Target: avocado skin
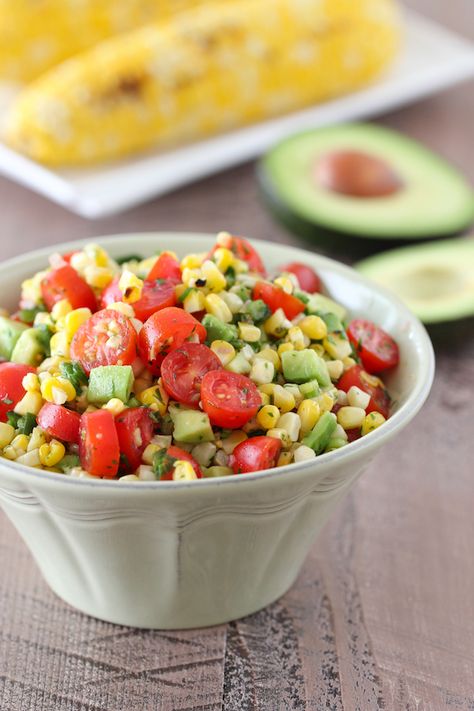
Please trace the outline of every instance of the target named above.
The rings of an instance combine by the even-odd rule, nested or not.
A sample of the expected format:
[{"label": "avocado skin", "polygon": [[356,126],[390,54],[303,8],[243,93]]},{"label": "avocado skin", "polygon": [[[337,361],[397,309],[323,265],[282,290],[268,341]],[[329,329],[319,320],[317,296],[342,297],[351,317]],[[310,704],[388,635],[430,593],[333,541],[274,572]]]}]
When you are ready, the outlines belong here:
[{"label": "avocado skin", "polygon": [[256,172],[261,195],[274,218],[292,234],[316,246],[320,247],[325,251],[334,253],[346,258],[342,260],[348,263],[347,254],[356,258],[361,258],[390,249],[425,242],[429,240],[439,240],[460,235],[471,226],[471,221],[466,221],[466,224],[453,231],[440,234],[406,238],[402,235],[396,238],[377,237],[355,231],[349,232],[339,232],[307,220],[296,214],[286,206],[277,193],[261,160],[256,167]]}]

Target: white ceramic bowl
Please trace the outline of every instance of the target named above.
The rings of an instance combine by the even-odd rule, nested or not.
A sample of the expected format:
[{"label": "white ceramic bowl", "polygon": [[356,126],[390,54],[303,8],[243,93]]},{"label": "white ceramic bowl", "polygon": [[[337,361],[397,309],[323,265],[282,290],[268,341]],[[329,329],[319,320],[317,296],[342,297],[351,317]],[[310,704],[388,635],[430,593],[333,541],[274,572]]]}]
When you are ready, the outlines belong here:
[{"label": "white ceramic bowl", "polygon": [[[189,482],[124,483],[68,477],[36,470],[0,459],[0,504],[27,544],[51,589],[73,606],[105,621],[146,628],[189,628],[218,624],[250,614],[277,599],[293,584],[314,539],[336,505],[383,444],[401,431],[421,408],[429,392],[435,370],[431,342],[419,321],[394,297],[337,262],[294,248],[259,241],[256,245],[269,268],[293,260],[303,261],[317,269],[330,295],[348,308],[351,313],[371,319],[394,335],[401,348],[401,364],[387,380],[396,404],[391,419],[381,428],[351,445],[304,463],[246,475]],[[181,255],[210,248],[214,238],[204,235],[159,233],[124,235],[96,239],[116,257],[130,252],[148,254],[170,247]],[[15,309],[21,281],[44,266],[51,249],[44,249],[0,264],[3,306]],[[76,242],[53,248],[66,253],[84,243]]]}]

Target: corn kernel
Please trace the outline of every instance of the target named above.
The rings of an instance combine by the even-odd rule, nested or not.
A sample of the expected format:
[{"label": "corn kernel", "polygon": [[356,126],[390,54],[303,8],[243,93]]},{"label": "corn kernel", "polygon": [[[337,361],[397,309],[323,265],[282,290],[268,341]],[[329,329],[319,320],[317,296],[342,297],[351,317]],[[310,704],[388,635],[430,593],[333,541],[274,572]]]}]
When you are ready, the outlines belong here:
[{"label": "corn kernel", "polygon": [[292,451],[288,450],[289,451],[283,451],[280,455],[277,462],[277,467],[280,467],[288,465],[292,463],[294,455]]},{"label": "corn kernel", "polygon": [[123,296],[123,302],[133,304],[140,300],[144,282],[129,270],[124,270],[119,281],[119,288]]},{"label": "corn kernel", "polygon": [[300,403],[297,411],[301,422],[301,431],[304,436],[314,428],[318,421],[320,416],[320,407],[318,403],[311,399],[307,399]]},{"label": "corn kernel", "polygon": [[342,360],[331,360],[326,362],[328,372],[330,377],[332,381],[337,381],[342,375],[344,370],[344,366]]},{"label": "corn kernel", "polygon": [[142,461],[146,464],[151,466],[153,463],[154,456],[159,450],[160,452],[161,447],[155,444],[151,443],[145,449],[142,456]]},{"label": "corn kernel", "polygon": [[274,280],[274,284],[282,289],[285,293],[289,294],[293,294],[294,287],[293,283],[289,277],[285,276],[280,276]]},{"label": "corn kernel", "polygon": [[111,398],[107,403],[102,406],[102,409],[108,410],[110,412],[115,416],[119,415],[126,409],[126,405],[120,399],[116,398]]},{"label": "corn kernel", "polygon": [[297,442],[298,440],[301,427],[301,422],[299,417],[297,413],[293,412],[288,412],[282,415],[281,415],[277,423],[277,429],[282,429],[286,431],[292,442]]},{"label": "corn kernel", "polygon": [[57,321],[68,314],[72,310],[72,306],[68,299],[62,299],[56,303],[51,310],[51,315],[54,320]]},{"label": "corn kernel", "polygon": [[373,411],[365,416],[362,423],[361,432],[362,436],[366,435],[370,432],[376,429],[386,422],[386,418],[379,412]]},{"label": "corn kernel", "polygon": [[65,454],[65,448],[63,444],[57,440],[53,439],[50,443],[43,444],[39,449],[39,455],[40,461],[43,466],[52,467],[59,463]]},{"label": "corn kernel", "polygon": [[314,450],[309,447],[305,445],[300,445],[294,452],[294,461],[295,463],[299,462],[308,461],[315,458],[316,454]]},{"label": "corn kernel", "polygon": [[197,479],[196,473],[193,467],[190,462],[183,460],[179,460],[175,463],[172,477],[173,481],[188,481]]},{"label": "corn kernel", "polygon": [[50,330],[54,332],[56,330],[56,326],[54,321],[50,313],[40,312],[36,314],[33,323],[34,327],[41,326],[47,326]]},{"label": "corn kernel", "polygon": [[335,401],[329,393],[323,393],[317,397],[317,402],[320,408],[321,412],[331,411],[335,403]]},{"label": "corn kernel", "polygon": [[69,357],[70,347],[70,342],[65,331],[60,331],[52,336],[50,342],[51,357],[67,358]]},{"label": "corn kernel", "polygon": [[75,334],[83,324],[91,318],[92,314],[89,308],[80,308],[72,311],[65,316],[64,321],[64,330],[70,342]]},{"label": "corn kernel", "polygon": [[255,359],[252,365],[249,376],[252,381],[259,385],[268,384],[272,382],[275,374],[275,369],[272,362],[264,359]]},{"label": "corn kernel", "polygon": [[247,262],[243,260],[235,258],[233,265],[234,270],[237,275],[242,274],[247,274],[249,271],[249,266]]},{"label": "corn kernel", "polygon": [[206,279],[206,287],[213,292],[219,292],[225,289],[227,284],[225,276],[222,273],[218,268],[215,263],[210,260],[205,260],[201,267],[202,278]]},{"label": "corn kernel", "polygon": [[41,467],[41,463],[38,449],[34,449],[23,454],[17,457],[16,462],[24,465],[37,468]]},{"label": "corn kernel", "polygon": [[327,335],[327,325],[321,317],[314,315],[310,315],[301,320],[298,325],[306,336],[307,336],[312,340],[323,340]]},{"label": "corn kernel", "polygon": [[98,245],[94,243],[90,243],[85,246],[83,251],[89,260],[94,262],[97,266],[102,267],[106,267],[109,262],[109,258],[107,252],[103,248]]},{"label": "corn kernel", "polygon": [[203,256],[198,254],[189,254],[182,259],[180,265],[182,270],[188,269],[191,270],[195,270],[200,268],[204,260]]},{"label": "corn kernel", "polygon": [[344,371],[345,371],[356,365],[356,361],[351,357],[347,357],[342,359],[342,360],[344,367]]},{"label": "corn kernel", "polygon": [[138,396],[138,398],[141,403],[149,407],[152,411],[157,412],[163,416],[166,412],[169,400],[169,396],[160,382],[158,384],[143,391]]},{"label": "corn kernel", "polygon": [[350,356],[352,349],[350,342],[340,333],[331,333],[323,340],[323,344],[326,351],[333,359],[340,360]]},{"label": "corn kernel", "polygon": [[22,435],[18,435],[12,440],[11,445],[17,452],[21,453],[25,453],[27,450],[29,442],[29,436],[24,434],[20,434]]},{"label": "corn kernel", "polygon": [[224,275],[227,269],[233,265],[234,261],[234,256],[231,250],[224,247],[220,247],[214,251],[213,258],[217,267]]},{"label": "corn kernel", "polygon": [[255,358],[262,358],[269,361],[273,363],[276,372],[281,369],[281,362],[278,352],[269,347],[265,347],[255,355]]},{"label": "corn kernel", "polygon": [[140,481],[140,477],[134,474],[130,474],[120,477],[119,481],[123,483],[131,482]]},{"label": "corn kernel", "polygon": [[236,294],[230,291],[221,291],[220,296],[225,302],[233,314],[237,314],[243,309],[244,301]]},{"label": "corn kernel", "polygon": [[347,393],[347,400],[349,405],[354,407],[358,407],[366,410],[369,404],[370,400],[370,395],[361,389],[356,386],[352,386]]},{"label": "corn kernel", "polygon": [[267,436],[276,438],[280,440],[284,449],[289,449],[292,445],[292,441],[287,431],[281,428],[275,428],[277,427],[267,430]]},{"label": "corn kernel", "polygon": [[242,322],[238,323],[239,336],[242,340],[251,343],[255,343],[259,341],[261,337],[261,330],[256,326],[248,323]]},{"label": "corn kernel", "polygon": [[42,407],[43,403],[43,399],[41,393],[38,391],[27,391],[23,397],[16,405],[14,409],[14,412],[19,415],[25,415],[29,413],[37,415]]},{"label": "corn kernel", "polygon": [[15,429],[10,425],[6,423],[0,422],[0,449],[4,449],[6,446],[10,445],[15,436]]},{"label": "corn kernel", "polygon": [[276,427],[276,425],[280,417],[280,411],[276,406],[272,405],[264,405],[259,411],[257,415],[257,422],[263,429],[268,430]]},{"label": "corn kernel", "polygon": [[302,401],[304,397],[298,385],[293,383],[285,383],[284,389],[292,394],[295,400],[295,406],[299,406]]},{"label": "corn kernel", "polygon": [[217,318],[225,323],[230,323],[232,320],[232,314],[229,308],[225,302],[216,294],[210,294],[205,297],[205,307],[207,312],[217,317]]},{"label": "corn kernel", "polygon": [[286,317],[283,309],[279,308],[264,322],[263,326],[266,333],[273,336],[277,337],[282,337],[288,330],[291,326],[291,324]]},{"label": "corn kernel", "polygon": [[275,383],[273,393],[273,401],[275,405],[279,408],[282,414],[293,410],[296,406],[296,402],[293,394],[280,385],[276,384]]},{"label": "corn kernel", "polygon": [[221,363],[225,367],[232,361],[236,354],[235,348],[229,343],[225,341],[221,340],[216,340],[211,343],[211,349],[214,353],[219,359]]},{"label": "corn kernel", "polygon": [[359,428],[362,426],[365,416],[365,410],[358,407],[345,406],[340,408],[337,414],[337,421],[345,430]]},{"label": "corn kernel", "polygon": [[189,313],[194,313],[205,309],[205,298],[204,294],[200,291],[193,289],[184,300],[183,303],[184,310]]},{"label": "corn kernel", "polygon": [[61,405],[69,401],[73,401],[76,397],[76,391],[73,385],[66,378],[60,377],[50,377],[43,380],[41,384],[41,394],[46,401],[59,405]]},{"label": "corn kernel", "polygon": [[288,343],[283,343],[278,346],[278,354],[280,358],[283,354],[283,353],[295,350],[294,346],[292,343],[286,342]]},{"label": "corn kernel", "polygon": [[315,351],[318,356],[322,357],[326,355],[326,353],[324,347],[322,344],[311,344],[310,349]]},{"label": "corn kernel", "polygon": [[40,383],[39,379],[37,375],[33,373],[29,373],[25,375],[22,381],[22,387],[28,392],[32,392],[39,391],[40,387]]},{"label": "corn kernel", "polygon": [[28,452],[33,450],[38,449],[44,444],[46,443],[46,437],[44,431],[39,427],[35,427],[31,433],[27,449]]},{"label": "corn kernel", "polygon": [[40,376],[45,373],[54,374],[59,374],[60,370],[60,365],[64,360],[64,358],[57,356],[53,356],[45,359],[37,368],[37,372]]},{"label": "corn kernel", "polygon": [[248,438],[246,433],[241,430],[234,430],[229,436],[223,439],[221,443],[222,449],[226,455],[231,455],[237,445],[244,441]]}]

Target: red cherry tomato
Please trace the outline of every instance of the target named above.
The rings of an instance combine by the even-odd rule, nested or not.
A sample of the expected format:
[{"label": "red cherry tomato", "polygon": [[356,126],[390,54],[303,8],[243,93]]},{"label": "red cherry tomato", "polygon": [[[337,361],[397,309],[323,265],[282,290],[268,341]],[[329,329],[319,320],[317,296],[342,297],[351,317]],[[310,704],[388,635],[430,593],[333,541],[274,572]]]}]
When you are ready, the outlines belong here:
[{"label": "red cherry tomato", "polygon": [[147,277],[147,281],[153,281],[159,279],[167,279],[175,283],[181,283],[182,277],[180,263],[168,252],[163,252],[158,258]]},{"label": "red cherry tomato", "polygon": [[121,455],[121,466],[127,473],[131,473],[135,472],[142,462],[142,457],[143,453],[153,437],[154,425],[149,410],[145,408],[138,407],[127,409],[116,417],[115,422]]},{"label": "red cherry tomato", "polygon": [[81,416],[79,450],[81,466],[87,472],[95,476],[107,478],[115,478],[119,470],[120,448],[114,418],[108,410],[103,409],[90,413],[85,413]]},{"label": "red cherry tomato", "polygon": [[65,442],[79,443],[79,435],[81,416],[76,412],[67,409],[66,407],[47,402],[43,406],[38,414],[37,422],[40,427],[51,436],[56,438]]},{"label": "red cherry tomato", "polygon": [[389,368],[396,366],[399,362],[399,350],[397,344],[391,336],[382,329],[370,321],[361,319],[355,319],[350,322],[347,331],[349,339],[360,357],[365,370],[370,373],[378,373]]},{"label": "red cherry tomato", "polygon": [[191,315],[176,307],[169,307],[161,310],[152,315],[145,323],[139,334],[139,350],[141,358],[145,361],[152,372],[158,375],[165,355],[171,351],[179,347],[185,342],[197,336],[201,343],[206,337],[206,329]]},{"label": "red cherry tomato", "polygon": [[22,381],[25,375],[35,372],[34,368],[26,365],[10,363],[0,363],[0,422],[7,422],[7,412],[12,411],[25,394],[25,390],[22,385]]},{"label": "red cherry tomato", "polygon": [[279,271],[284,272],[288,272],[294,274],[297,278],[301,289],[309,293],[321,292],[322,288],[321,280],[312,268],[304,264],[296,262],[292,262],[281,267],[280,267]]},{"label": "red cherry tomato", "polygon": [[[176,304],[175,283],[169,280],[158,282],[144,281],[141,297],[138,301],[132,304],[136,318],[142,321],[146,321],[151,315],[159,310]],[[105,308],[114,303],[123,301],[123,295],[119,288],[119,278],[115,278],[111,283],[104,291],[101,298],[101,307]]]},{"label": "red cherry tomato", "polygon": [[[191,454],[180,448],[176,446],[172,445],[167,450],[167,454],[172,457],[178,460],[182,460],[190,462],[196,474],[197,478],[202,478],[202,472],[198,464]],[[169,473],[162,476],[160,480],[173,480],[173,471],[170,471]]]},{"label": "red cherry tomato", "polygon": [[361,438],[361,429],[359,428],[355,428],[347,430],[346,429],[346,433],[348,440],[348,442],[352,442],[357,440]]},{"label": "red cherry tomato", "polygon": [[72,251],[62,255],[61,254],[63,261],[69,264],[70,264],[72,257],[78,252],[76,251]]},{"label": "red cherry tomato", "polygon": [[210,259],[218,248],[224,247],[230,250],[239,259],[248,263],[250,271],[259,273],[263,276],[266,276],[266,271],[262,261],[258,253],[252,245],[245,238],[230,235],[222,239],[222,243],[215,245],[209,254]]},{"label": "red cherry tomato", "polygon": [[278,309],[282,308],[287,318],[291,320],[304,311],[305,307],[304,303],[295,297],[283,291],[283,289],[267,282],[258,282],[253,289],[253,300],[262,299],[273,313]]},{"label": "red cherry tomato", "polygon": [[92,289],[69,264],[65,265],[50,271],[46,274],[41,283],[41,291],[43,300],[48,310],[51,311],[55,304],[62,299],[67,299],[70,303],[73,309],[86,307],[93,311],[97,310],[97,303],[95,295]]},{"label": "red cherry tomato", "polygon": [[281,449],[281,441],[276,438],[265,436],[256,436],[248,439],[240,443],[234,450],[230,460],[230,464],[235,474],[252,472],[272,468],[276,465]]},{"label": "red cherry tomato", "polygon": [[201,380],[207,372],[222,369],[222,364],[215,354],[206,345],[195,343],[186,343],[166,356],[161,366],[161,374],[164,386],[171,397],[179,402],[192,406],[197,406],[201,397]]},{"label": "red cherry tomato", "polygon": [[223,370],[206,372],[201,382],[201,395],[202,407],[209,417],[212,424],[219,427],[234,429],[242,427],[256,414],[262,402],[260,393],[254,383],[246,376]]},{"label": "red cherry tomato", "polygon": [[110,365],[129,365],[133,363],[136,357],[136,331],[128,318],[116,311],[107,309],[99,311],[95,314],[79,328],[73,338],[70,351],[72,360],[76,360],[80,362],[87,374],[95,367]]},{"label": "red cherry tomato", "polygon": [[368,373],[360,366],[354,365],[344,373],[338,382],[337,387],[347,393],[352,386],[356,386],[371,396],[368,408],[366,410],[367,414],[373,411],[379,411],[385,418],[389,418],[390,398],[381,380]]}]

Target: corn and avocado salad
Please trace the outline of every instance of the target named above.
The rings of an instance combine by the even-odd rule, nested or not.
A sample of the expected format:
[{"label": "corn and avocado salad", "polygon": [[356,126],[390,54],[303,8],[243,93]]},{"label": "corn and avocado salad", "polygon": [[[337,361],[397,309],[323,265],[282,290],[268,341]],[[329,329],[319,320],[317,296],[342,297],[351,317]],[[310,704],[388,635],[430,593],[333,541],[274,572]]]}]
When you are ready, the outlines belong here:
[{"label": "corn and avocado salad", "polygon": [[149,258],[133,255],[115,261],[101,246],[92,244],[72,253],[51,255],[49,266],[23,282],[18,312],[2,312],[0,322],[0,457],[29,466],[76,477],[97,477],[127,481],[180,481],[241,474],[305,461],[344,446],[380,427],[389,416],[390,398],[379,374],[398,365],[398,347],[392,337],[372,322],[359,318],[348,321],[345,308],[324,294],[320,277],[308,266],[297,262],[284,265],[269,275],[256,249],[245,239],[222,232],[211,252],[179,256],[167,251]]}]

